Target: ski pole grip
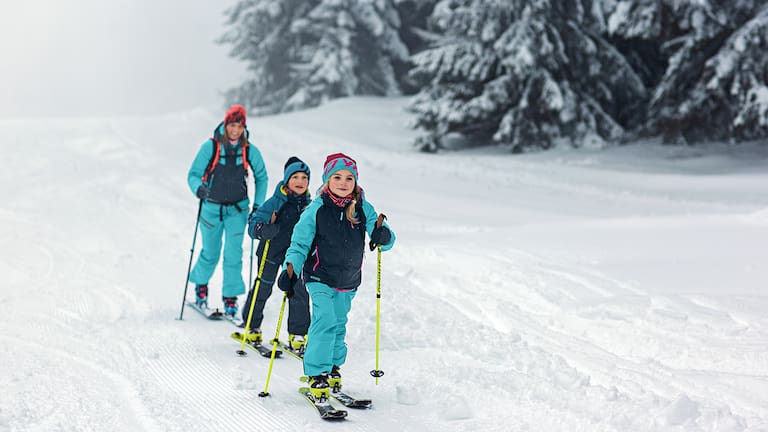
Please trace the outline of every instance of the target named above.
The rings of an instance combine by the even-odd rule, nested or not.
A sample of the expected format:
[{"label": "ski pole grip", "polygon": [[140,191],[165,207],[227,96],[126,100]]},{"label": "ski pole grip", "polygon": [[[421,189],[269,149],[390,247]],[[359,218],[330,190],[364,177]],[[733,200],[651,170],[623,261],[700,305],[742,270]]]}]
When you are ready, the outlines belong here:
[{"label": "ski pole grip", "polygon": [[377,221],[375,226],[376,228],[381,227],[385,219],[387,219],[387,218],[383,213],[378,215]]},{"label": "ski pole grip", "polygon": [[292,263],[288,263],[286,267],[288,277],[291,279],[293,279],[294,275],[294,271]]},{"label": "ski pole grip", "polygon": [[[379,214],[374,228],[378,228],[382,226],[384,221],[384,220],[388,218],[383,213]],[[376,246],[373,241],[369,241],[369,247],[371,251],[375,250]]]}]

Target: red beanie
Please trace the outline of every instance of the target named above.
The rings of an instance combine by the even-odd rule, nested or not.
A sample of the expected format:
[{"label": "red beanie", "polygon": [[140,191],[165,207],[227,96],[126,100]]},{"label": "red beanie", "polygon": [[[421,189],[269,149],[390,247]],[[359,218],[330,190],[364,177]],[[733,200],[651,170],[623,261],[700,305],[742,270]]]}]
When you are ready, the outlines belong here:
[{"label": "red beanie", "polygon": [[224,123],[225,126],[230,123],[240,123],[244,126],[246,126],[246,110],[242,105],[236,104],[230,107],[225,114]]}]

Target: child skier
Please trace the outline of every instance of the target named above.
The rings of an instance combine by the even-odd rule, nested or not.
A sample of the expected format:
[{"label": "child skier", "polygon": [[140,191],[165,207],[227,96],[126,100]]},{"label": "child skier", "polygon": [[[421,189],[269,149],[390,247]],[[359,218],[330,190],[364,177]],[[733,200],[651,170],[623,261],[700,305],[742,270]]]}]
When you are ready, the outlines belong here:
[{"label": "child skier", "polygon": [[222,235],[225,239],[224,244],[222,296],[225,314],[235,317],[237,310],[237,296],[246,292],[242,274],[242,242],[249,212],[249,203],[246,181],[249,167],[254,175],[254,209],[264,201],[268,180],[267,173],[260,151],[247,140],[246,111],[241,105],[232,105],[226,113],[223,121],[216,127],[212,138],[203,143],[188,172],[188,183],[191,189],[201,201],[200,228],[203,246],[197,261],[190,275],[190,281],[196,284],[196,301],[200,306],[207,305],[208,293],[208,283],[220,258],[222,246]]},{"label": "child skier", "polygon": [[[262,334],[260,328],[263,318],[263,309],[272,292],[273,285],[290,243],[292,233],[301,213],[310,202],[311,196],[308,190],[310,175],[310,169],[305,163],[296,157],[290,157],[284,165],[284,178],[276,187],[274,194],[249,217],[248,232],[252,238],[260,240],[256,255],[262,259],[267,239],[270,243],[261,276],[251,321],[251,329],[248,335],[248,341],[262,343]],[[299,280],[294,288],[294,293],[289,299],[288,329],[290,346],[294,351],[303,352],[310,320],[309,311],[308,295],[302,283]],[[247,322],[254,289],[251,289],[242,312],[243,321]]]},{"label": "child skier", "polygon": [[286,267],[278,279],[278,287],[290,295],[295,291],[300,277],[295,272],[301,272],[312,302],[312,317],[304,359],[304,372],[309,378],[310,391],[319,399],[328,398],[330,387],[341,386],[340,366],[344,364],[347,352],[345,341],[347,317],[352,301],[361,282],[361,270],[365,245],[365,231],[369,233],[372,244],[381,245],[384,252],[394,246],[395,236],[386,224],[376,228],[377,214],[371,203],[364,197],[363,190],[357,185],[358,173],[356,162],[350,157],[340,152],[328,156],[324,164],[323,181],[319,194],[306,209],[295,227],[285,259]]}]

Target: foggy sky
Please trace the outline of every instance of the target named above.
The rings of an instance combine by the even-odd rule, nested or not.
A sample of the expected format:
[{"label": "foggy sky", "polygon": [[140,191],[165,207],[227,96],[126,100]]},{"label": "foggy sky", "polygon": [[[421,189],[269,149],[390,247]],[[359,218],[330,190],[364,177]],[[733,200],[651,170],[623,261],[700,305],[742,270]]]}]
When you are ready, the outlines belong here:
[{"label": "foggy sky", "polygon": [[0,117],[61,116],[85,116],[155,114],[200,107],[220,108],[223,104],[220,92],[237,85],[245,76],[245,65],[228,57],[230,45],[220,45],[213,42],[225,32],[223,12],[237,0],[67,0],[29,0],[17,1],[3,0],[0,6]]}]

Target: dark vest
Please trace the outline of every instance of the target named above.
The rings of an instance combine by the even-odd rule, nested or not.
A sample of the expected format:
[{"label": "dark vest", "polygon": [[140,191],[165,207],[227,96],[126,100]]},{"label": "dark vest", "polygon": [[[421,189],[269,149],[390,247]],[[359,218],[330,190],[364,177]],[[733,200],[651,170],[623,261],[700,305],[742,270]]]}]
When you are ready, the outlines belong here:
[{"label": "dark vest", "polygon": [[226,142],[222,147],[225,152],[225,156],[221,157],[218,164],[212,171],[208,182],[210,186],[210,194],[208,200],[215,203],[232,205],[247,198],[247,188],[245,172],[242,165],[237,165],[237,158],[241,152],[240,146],[233,146]]},{"label": "dark vest", "polygon": [[366,223],[361,201],[356,204],[357,216],[360,222],[354,225],[347,219],[343,209],[334,204],[327,195],[322,195],[323,205],[318,208],[316,215],[316,228],[315,239],[310,250],[303,269],[305,282],[322,282],[333,288],[344,290],[351,290],[357,288],[361,282],[361,270],[365,244],[365,229]]}]

